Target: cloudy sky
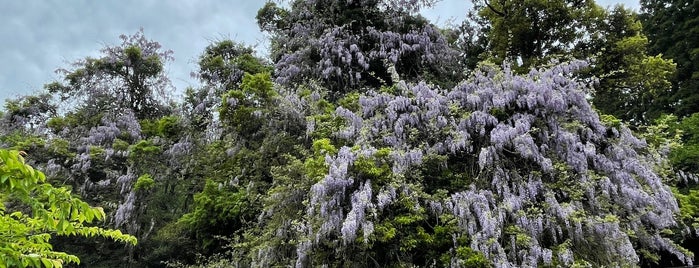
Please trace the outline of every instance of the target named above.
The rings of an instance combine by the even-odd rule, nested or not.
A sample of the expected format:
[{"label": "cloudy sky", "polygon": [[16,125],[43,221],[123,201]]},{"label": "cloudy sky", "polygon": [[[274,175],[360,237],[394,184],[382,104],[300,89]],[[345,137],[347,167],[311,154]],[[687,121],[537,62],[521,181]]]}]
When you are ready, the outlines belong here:
[{"label": "cloudy sky", "polygon": [[[120,43],[118,38],[119,34],[133,34],[143,27],[147,37],[160,42],[164,48],[173,50],[175,59],[167,68],[174,86],[180,91],[188,86],[197,86],[196,82],[189,77],[189,73],[196,69],[196,58],[212,40],[231,39],[258,47],[259,51],[265,51],[265,35],[259,31],[254,18],[259,8],[264,4],[264,0],[193,0],[171,1],[141,0],[106,0],[102,1],[82,0],[29,0],[25,1],[0,1],[0,57],[0,100],[40,91],[44,84],[56,79],[55,69],[69,66],[70,62],[89,56],[98,56],[99,49],[106,45],[116,45]],[[451,18],[462,19],[470,0],[443,0],[433,9],[424,11],[424,15],[442,25]],[[623,3],[628,7],[639,9],[638,0],[597,0],[603,6]]]}]

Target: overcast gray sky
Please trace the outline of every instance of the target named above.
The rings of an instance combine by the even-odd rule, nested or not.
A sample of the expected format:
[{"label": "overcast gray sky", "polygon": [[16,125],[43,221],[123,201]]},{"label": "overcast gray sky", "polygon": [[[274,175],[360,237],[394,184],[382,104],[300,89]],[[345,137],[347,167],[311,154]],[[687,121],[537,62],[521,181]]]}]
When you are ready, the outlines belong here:
[{"label": "overcast gray sky", "polygon": [[[161,43],[164,48],[174,50],[175,61],[170,63],[167,69],[174,86],[181,92],[186,86],[196,86],[197,82],[189,77],[190,72],[196,70],[196,58],[212,40],[228,38],[251,45],[257,45],[259,50],[264,51],[266,37],[259,31],[254,18],[259,8],[264,4],[264,0],[192,0],[170,1],[142,0],[105,0],[101,1],[83,0],[30,0],[20,1],[2,0],[0,4],[0,59],[0,104],[4,105],[4,99],[32,93],[41,90],[44,84],[56,79],[55,69],[69,66],[70,62],[89,56],[98,56],[103,45],[115,45],[120,43],[118,38],[120,34],[133,34],[143,27],[147,37]],[[436,7],[422,13],[436,23],[443,24],[451,18],[462,19],[470,0],[442,0]],[[603,6],[623,3],[628,7],[639,9],[638,0],[597,0]]]}]

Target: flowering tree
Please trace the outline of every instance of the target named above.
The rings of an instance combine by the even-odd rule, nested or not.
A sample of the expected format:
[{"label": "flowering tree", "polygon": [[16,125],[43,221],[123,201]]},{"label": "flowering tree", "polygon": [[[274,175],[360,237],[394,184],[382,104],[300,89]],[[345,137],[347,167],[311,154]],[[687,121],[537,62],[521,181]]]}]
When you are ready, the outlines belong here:
[{"label": "flowering tree", "polygon": [[39,94],[41,95],[30,96],[26,96],[13,100],[7,100],[5,106],[7,113],[2,116],[3,129],[6,131],[10,131],[24,129],[26,126],[30,132],[40,132],[40,128],[44,125],[49,118],[56,116],[57,110],[57,106],[52,101],[52,96],[49,94]]},{"label": "flowering tree", "polygon": [[[34,164],[47,172],[47,178],[72,186],[84,199],[104,207],[108,225],[136,235],[140,245],[114,249],[103,242],[84,251],[112,250],[112,257],[88,265],[109,267],[126,262],[135,266],[159,266],[165,261],[194,262],[197,254],[212,256],[210,266],[233,265],[256,267],[375,266],[501,267],[638,266],[692,264],[692,254],[672,243],[689,232],[682,222],[695,225],[697,191],[675,192],[663,184],[684,178],[672,178],[672,161],[692,170],[693,147],[669,154],[670,141],[695,140],[691,133],[662,134],[674,124],[648,130],[649,146],[617,119],[596,113],[586,98],[601,84],[578,73],[590,70],[587,63],[575,61],[529,70],[552,52],[568,51],[577,40],[577,29],[562,29],[560,34],[572,38],[511,44],[522,47],[537,46],[532,54],[499,54],[502,60],[520,58],[527,61],[517,68],[474,62],[452,46],[455,36],[447,36],[415,12],[433,1],[409,0],[296,0],[286,10],[268,2],[258,13],[259,26],[272,34],[272,68],[251,49],[228,40],[213,43],[202,53],[196,75],[204,85],[188,89],[181,104],[165,106],[167,83],[161,68],[171,55],[141,33],[123,39],[122,46],[104,48],[104,57],[81,61],[64,73],[64,82],[47,85],[49,92],[78,101],[59,113],[49,94],[9,102],[0,122],[0,146],[30,152]],[[496,18],[508,12],[535,12],[539,10],[592,7],[589,1],[526,2],[537,10],[509,1],[499,1],[493,6],[481,6],[483,14]],[[608,28],[618,34],[619,49],[644,47],[636,28]],[[553,27],[557,21],[576,27],[577,10],[547,15],[537,22]],[[620,8],[611,18],[636,26],[631,14]],[[94,244],[56,239],[56,247]],[[609,82],[633,83],[620,74]],[[478,67],[473,70],[462,68],[464,62]],[[514,28],[515,36],[529,30]],[[462,44],[468,52],[480,49]],[[508,27],[490,33],[504,34]],[[4,211],[16,208],[11,201]]]},{"label": "flowering tree", "polygon": [[[677,263],[692,263],[692,255],[667,238],[677,226],[673,215],[678,212],[677,201],[644,156],[645,143],[633,136],[627,127],[602,120],[585,99],[588,86],[570,78],[586,64],[571,62],[517,76],[507,67],[502,70],[486,66],[468,80],[447,91],[424,84],[398,83],[394,93],[371,91],[358,97],[358,105],[338,106],[333,114],[344,122],[327,141],[314,143],[318,158],[307,158],[305,179],[295,182],[310,185],[310,193],[282,203],[288,208],[294,199],[305,210],[305,214],[290,214],[286,225],[273,227],[295,240],[296,266],[334,265],[344,263],[351,255],[353,263],[363,262],[367,265],[398,263],[424,265],[435,262],[455,266],[492,263],[497,267],[555,265],[625,266],[651,261],[660,253],[673,255]],[[259,264],[281,256],[268,254],[276,250],[261,248],[256,255]],[[421,246],[433,246],[436,252],[427,252]],[[271,205],[269,212],[286,210]]]},{"label": "flowering tree", "polygon": [[[173,112],[176,107],[165,104],[169,83],[163,68],[166,60],[171,60],[171,51],[163,51],[157,42],[146,39],[142,31],[132,36],[122,36],[122,45],[102,49],[103,57],[96,59],[88,58],[75,64],[72,70],[60,70],[65,79],[65,84],[55,83],[47,85],[48,94],[27,97],[22,100],[10,102],[8,113],[3,117],[2,124],[10,126],[0,139],[0,146],[26,151],[33,155],[32,164],[45,170],[49,181],[70,186],[93,205],[105,207],[104,215],[109,217],[102,226],[124,230],[139,238],[142,243],[138,246],[118,247],[117,253],[103,247],[87,246],[94,242],[59,238],[52,241],[57,248],[81,246],[83,254],[96,256],[107,252],[124,258],[100,258],[103,265],[114,266],[108,262],[141,262],[145,258],[136,254],[137,250],[151,246],[150,238],[165,222],[184,214],[181,210],[189,195],[175,193],[191,191],[192,185],[181,183],[183,176],[182,158],[193,148],[192,140],[184,129],[189,123]],[[71,98],[61,113],[57,113],[53,97]],[[99,265],[93,262],[90,266]]]},{"label": "flowering tree", "polygon": [[438,29],[416,14],[421,7],[431,5],[430,1],[348,1],[344,0],[318,1],[299,0],[292,3],[290,10],[282,9],[269,2],[258,14],[258,22],[263,30],[273,33],[272,46],[272,58],[275,62],[277,82],[284,84],[301,81],[309,78],[322,80],[332,92],[345,92],[364,86],[389,85],[398,79],[394,75],[399,75],[404,79],[422,78],[447,85],[456,81],[461,73],[454,66],[456,53]]}]

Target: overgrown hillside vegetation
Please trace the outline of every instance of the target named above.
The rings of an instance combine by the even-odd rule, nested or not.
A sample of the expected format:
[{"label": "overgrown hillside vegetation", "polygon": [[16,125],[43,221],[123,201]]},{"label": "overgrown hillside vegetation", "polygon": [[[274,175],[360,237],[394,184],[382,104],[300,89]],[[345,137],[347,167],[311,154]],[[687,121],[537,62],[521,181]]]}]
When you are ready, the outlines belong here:
[{"label": "overgrown hillside vegetation", "polygon": [[[0,148],[26,152],[26,162],[43,171],[51,184],[68,187],[90,205],[103,208],[107,220],[94,227],[118,229],[139,239],[137,245],[48,232],[54,250],[77,255],[81,267],[656,267],[691,265],[697,252],[699,221],[699,111],[694,110],[697,57],[681,52],[698,50],[689,35],[681,48],[668,40],[697,29],[697,1],[642,1],[642,15],[619,6],[605,10],[592,1],[550,0],[513,1],[475,1],[467,20],[458,26],[439,28],[417,13],[431,1],[355,0],[296,0],[283,7],[267,2],[256,15],[260,27],[272,38],[269,58],[261,58],[249,47],[231,40],[215,41],[200,55],[195,77],[202,85],[184,90],[183,98],[176,99],[164,68],[174,53],[145,37],[143,31],[122,38],[122,44],[104,47],[99,57],[82,59],[59,71],[60,80],[46,84],[43,93],[7,100],[0,118]],[[17,202],[2,184],[0,217]],[[683,27],[654,27],[671,19]],[[13,241],[0,240],[0,254]],[[31,266],[50,267],[44,263],[27,263]],[[12,222],[31,227],[31,221]],[[9,238],[25,239],[33,233]],[[132,242],[131,236],[115,236]]]}]

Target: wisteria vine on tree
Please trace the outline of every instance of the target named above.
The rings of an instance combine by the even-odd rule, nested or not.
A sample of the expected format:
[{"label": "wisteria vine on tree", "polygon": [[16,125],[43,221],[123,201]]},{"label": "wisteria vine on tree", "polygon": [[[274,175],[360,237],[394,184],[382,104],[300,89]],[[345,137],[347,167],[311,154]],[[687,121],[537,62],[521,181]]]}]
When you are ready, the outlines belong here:
[{"label": "wisteria vine on tree", "polygon": [[[414,206],[426,209],[436,218],[443,213],[453,214],[459,225],[454,237],[466,237],[470,248],[482,253],[498,267],[587,264],[596,265],[632,265],[638,263],[644,250],[668,252],[683,262],[692,263],[692,256],[663,236],[663,232],[677,226],[673,216],[678,210],[677,203],[669,189],[642,156],[645,144],[624,127],[606,125],[585,99],[586,85],[571,78],[574,72],[585,66],[583,62],[570,62],[517,77],[506,67],[501,71],[494,68],[485,68],[473,77],[450,90],[440,90],[425,84],[399,84],[397,94],[370,92],[360,97],[361,110],[355,113],[341,107],[336,110],[337,117],[345,118],[347,129],[337,132],[337,137],[346,142],[336,155],[326,155],[327,175],[310,188],[307,218],[301,236],[306,240],[298,248],[297,265],[320,264],[308,259],[332,239],[341,239],[333,245],[349,250],[353,244],[371,244],[374,225],[389,213],[384,208],[397,202],[396,192],[414,199]],[[433,155],[447,156],[442,165],[454,163],[463,166],[464,183],[438,198],[437,191],[427,190],[427,174],[416,175],[424,159]],[[356,168],[358,159],[373,156],[380,148],[389,148],[393,174],[388,182],[372,180]],[[455,240],[454,249],[460,246]]]}]

